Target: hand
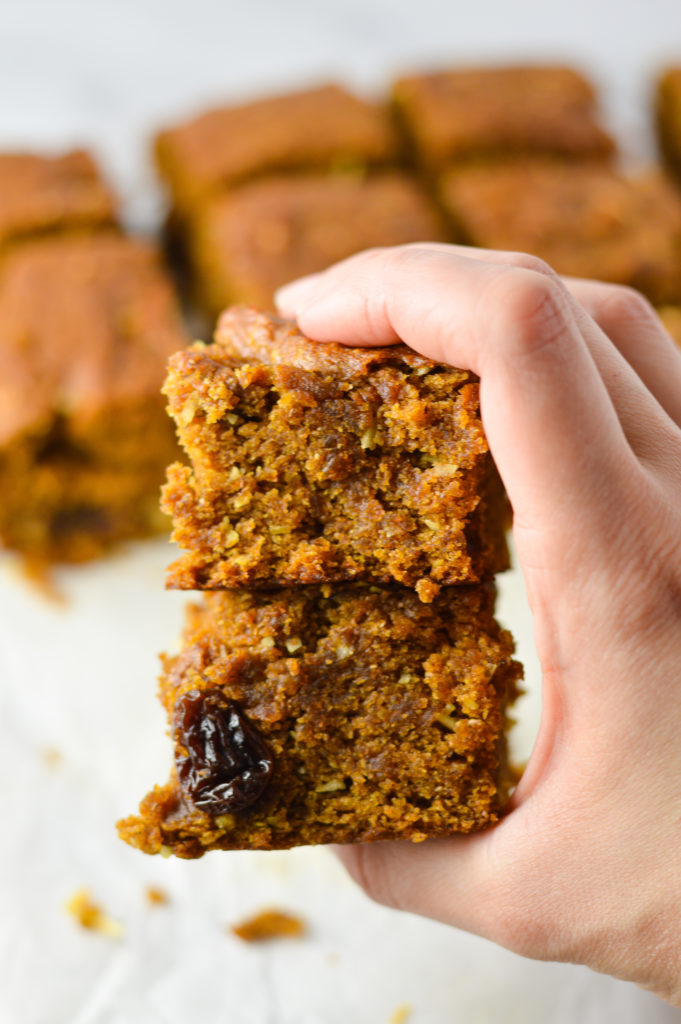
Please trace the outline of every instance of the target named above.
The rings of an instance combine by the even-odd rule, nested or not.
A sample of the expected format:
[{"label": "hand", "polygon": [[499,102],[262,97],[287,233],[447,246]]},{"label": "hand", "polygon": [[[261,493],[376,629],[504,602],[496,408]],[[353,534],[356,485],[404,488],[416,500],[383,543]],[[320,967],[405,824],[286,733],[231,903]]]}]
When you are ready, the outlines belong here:
[{"label": "hand", "polygon": [[440,245],[418,245],[367,252],[280,290],[278,304],[313,339],[374,346],[402,341],[427,357],[473,370],[481,379],[481,412],[490,447],[513,505],[516,547],[531,606],[543,679],[541,726],[532,755],[505,817],[493,829],[471,836],[422,843],[389,842],[345,847],[340,855],[354,878],[378,901],[457,925],[532,958],[578,962],[649,988],[681,1007],[681,355],[644,299],[628,288],[560,278],[534,257]]}]

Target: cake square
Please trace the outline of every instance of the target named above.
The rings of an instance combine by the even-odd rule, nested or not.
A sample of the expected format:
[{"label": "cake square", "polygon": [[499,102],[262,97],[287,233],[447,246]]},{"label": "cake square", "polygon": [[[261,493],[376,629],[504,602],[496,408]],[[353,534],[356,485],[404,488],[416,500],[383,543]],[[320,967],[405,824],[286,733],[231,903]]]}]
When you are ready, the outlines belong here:
[{"label": "cake square", "polygon": [[520,153],[542,153],[570,159],[607,158],[614,150],[613,142],[598,122],[593,88],[583,76],[571,68],[556,66],[514,66],[463,68],[406,76],[395,82],[393,96],[398,115],[420,162],[433,171],[451,163],[472,158],[485,160]]},{"label": "cake square", "polygon": [[355,842],[398,838],[414,840],[477,830],[496,822],[511,782],[505,744],[506,711],[516,692],[522,668],[512,659],[512,637],[493,620],[493,585],[446,588],[427,606],[408,588],[352,584],[345,586],[292,587],[277,591],[213,592],[190,607],[180,654],[164,657],[160,692],[173,732],[175,767],[168,785],[156,787],[142,802],[139,815],[119,822],[120,837],[143,851],[192,858],[214,849],[276,849],[302,844]]},{"label": "cake square", "polygon": [[0,267],[0,475],[0,543],[21,552],[30,562],[79,561],[98,555],[114,541],[155,531],[164,521],[158,510],[157,492],[166,463],[178,454],[160,392],[167,357],[186,342],[173,292],[154,246],[102,231],[88,236],[62,236],[25,243],[9,253]]},{"label": "cake square", "polygon": [[441,180],[441,198],[468,242],[481,247],[528,252],[545,259],[560,274],[609,281],[636,287],[658,305],[681,301],[681,199],[669,182],[654,171],[632,179],[604,166],[591,164],[567,165],[536,159],[482,167],[470,166],[449,171]]},{"label": "cake square", "polygon": [[212,589],[331,582],[351,579],[399,583],[415,587],[423,600],[430,600],[442,585],[477,581],[509,566],[504,533],[508,509],[479,418],[479,385],[475,375],[422,358],[404,345],[357,350],[335,344],[317,344],[304,337],[294,324],[237,306],[221,316],[213,344],[198,343],[172,357],[164,390],[190,465],[171,465],[161,507],[173,516],[175,540],[185,552],[169,569],[167,586],[182,589]]},{"label": "cake square", "polygon": [[437,211],[417,183],[399,172],[385,172],[369,176],[313,175],[305,177],[275,177],[259,180],[213,199],[204,205],[191,232],[191,260],[198,300],[214,317],[232,302],[243,302],[272,309],[275,289],[293,278],[318,271],[363,249],[422,241],[446,241],[449,237]]},{"label": "cake square", "polygon": [[184,216],[207,194],[266,173],[343,169],[393,163],[397,156],[397,140],[387,109],[380,105],[362,100],[335,84],[290,94],[263,98],[242,105],[221,107],[161,133],[156,140],[157,165],[169,188],[175,210]]},{"label": "cake square", "polygon": [[93,229],[114,224],[116,220],[115,201],[91,156],[84,151],[76,150],[57,156],[45,156],[29,153],[0,153],[0,253],[12,242],[61,230]]}]

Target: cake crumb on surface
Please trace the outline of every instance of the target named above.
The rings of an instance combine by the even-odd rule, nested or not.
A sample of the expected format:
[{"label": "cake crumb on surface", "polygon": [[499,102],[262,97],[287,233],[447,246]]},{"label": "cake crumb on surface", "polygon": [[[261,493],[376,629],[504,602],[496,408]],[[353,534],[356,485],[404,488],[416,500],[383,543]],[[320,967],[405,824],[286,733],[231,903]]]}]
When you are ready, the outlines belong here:
[{"label": "cake crumb on surface", "polygon": [[148,903],[155,906],[170,904],[170,898],[167,892],[158,886],[150,885],[145,888],[145,895]]},{"label": "cake crumb on surface", "polygon": [[409,1004],[403,1003],[398,1006],[393,1012],[389,1020],[389,1024],[406,1024],[412,1014],[412,1009]]},{"label": "cake crumb on surface", "polygon": [[96,931],[111,938],[119,939],[123,937],[125,931],[123,925],[109,916],[99,905],[94,902],[88,889],[84,888],[75,891],[65,904],[65,909],[83,928]]},{"label": "cake crumb on surface", "polygon": [[46,746],[41,751],[41,758],[46,768],[53,770],[59,767],[63,761],[63,755],[60,750],[52,746]]},{"label": "cake crumb on surface", "polygon": [[231,927],[231,931],[238,937],[246,942],[260,942],[284,938],[298,938],[304,935],[307,930],[305,923],[299,916],[275,909],[265,909]]}]

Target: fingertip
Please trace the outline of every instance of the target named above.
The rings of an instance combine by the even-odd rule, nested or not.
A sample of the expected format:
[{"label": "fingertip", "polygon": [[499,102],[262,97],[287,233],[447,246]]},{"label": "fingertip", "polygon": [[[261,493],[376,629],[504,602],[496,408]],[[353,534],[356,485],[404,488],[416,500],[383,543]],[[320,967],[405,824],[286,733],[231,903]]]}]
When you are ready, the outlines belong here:
[{"label": "fingertip", "polygon": [[280,287],[274,294],[274,301],[277,309],[281,315],[293,319],[297,318],[303,305],[312,293],[320,275],[313,274],[299,278]]}]

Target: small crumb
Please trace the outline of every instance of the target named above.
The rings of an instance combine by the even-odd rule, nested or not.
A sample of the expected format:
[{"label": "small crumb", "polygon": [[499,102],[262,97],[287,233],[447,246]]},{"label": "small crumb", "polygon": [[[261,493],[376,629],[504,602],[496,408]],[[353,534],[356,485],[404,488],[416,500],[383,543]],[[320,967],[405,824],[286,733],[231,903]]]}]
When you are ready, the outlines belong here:
[{"label": "small crumb", "polygon": [[417,583],[415,589],[420,600],[424,603],[431,603],[438,594],[441,588],[436,584],[427,578],[421,578]]},{"label": "small crumb", "polygon": [[171,901],[166,891],[159,887],[150,885],[145,888],[146,900],[153,906],[166,905]]},{"label": "small crumb", "polygon": [[63,760],[63,755],[59,750],[53,747],[45,747],[42,752],[42,759],[44,764],[48,769],[53,770],[60,766]]},{"label": "small crumb", "polygon": [[88,889],[78,889],[70,898],[65,905],[66,910],[83,928],[95,931],[110,938],[121,939],[124,934],[124,929],[122,924],[112,918],[93,901]]},{"label": "small crumb", "polygon": [[20,575],[44,600],[61,607],[66,607],[69,602],[67,597],[55,579],[54,567],[39,559],[20,556],[16,566]]},{"label": "small crumb", "polygon": [[171,857],[172,853],[172,847],[165,845],[161,845],[159,853],[162,857],[166,859]]},{"label": "small crumb", "polygon": [[393,1012],[389,1020],[389,1024],[404,1024],[410,1017],[412,1013],[412,1009],[410,1005],[405,1003],[406,1004],[400,1004]]},{"label": "small crumb", "polygon": [[300,917],[274,909],[267,909],[231,927],[231,931],[245,942],[259,942],[282,938],[297,938],[303,936],[307,930],[304,922]]}]

